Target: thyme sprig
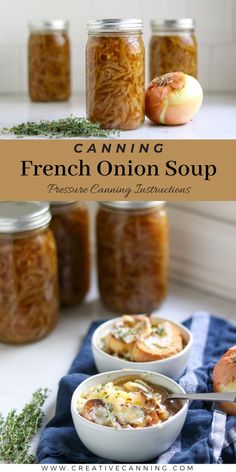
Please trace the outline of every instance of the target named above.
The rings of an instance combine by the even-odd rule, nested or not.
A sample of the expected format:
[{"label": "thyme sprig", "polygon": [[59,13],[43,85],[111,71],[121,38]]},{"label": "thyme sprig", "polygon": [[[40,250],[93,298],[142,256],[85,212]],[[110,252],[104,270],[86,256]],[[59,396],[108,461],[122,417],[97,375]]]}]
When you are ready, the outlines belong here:
[{"label": "thyme sprig", "polygon": [[39,389],[33,393],[31,402],[27,404],[19,414],[13,409],[9,412],[5,418],[0,413],[0,460],[6,463],[21,464],[31,464],[35,462],[35,457],[29,453],[30,443],[31,439],[35,436],[41,426],[44,414],[42,407],[47,397],[48,391],[47,389]]},{"label": "thyme sprig", "polygon": [[99,123],[93,123],[85,118],[72,115],[68,117],[54,120],[41,120],[37,122],[30,121],[13,126],[9,128],[4,128],[0,130],[2,134],[13,134],[18,137],[35,136],[43,136],[52,138],[75,137],[108,137],[114,135],[119,135],[119,132],[115,130],[104,130]]},{"label": "thyme sprig", "polygon": [[167,334],[165,328],[161,327],[153,327],[152,332],[154,333],[152,334],[157,334],[159,336],[165,336]]}]

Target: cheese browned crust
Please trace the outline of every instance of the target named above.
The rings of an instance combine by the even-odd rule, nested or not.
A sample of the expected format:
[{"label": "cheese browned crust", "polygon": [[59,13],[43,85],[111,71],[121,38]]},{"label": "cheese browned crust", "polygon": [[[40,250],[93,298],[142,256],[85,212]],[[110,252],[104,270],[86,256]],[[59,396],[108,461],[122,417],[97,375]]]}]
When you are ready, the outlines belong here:
[{"label": "cheese browned crust", "polygon": [[150,383],[140,377],[123,377],[114,382],[110,381],[105,384],[99,384],[92,387],[87,391],[81,393],[78,398],[77,403],[77,412],[87,420],[100,425],[118,428],[139,428],[152,426],[165,421],[171,416],[181,409],[182,405],[178,400],[168,401],[168,390],[162,387]]},{"label": "cheese browned crust", "polygon": [[146,316],[138,315],[124,315],[120,321],[116,323],[109,333],[107,335],[104,340],[106,350],[118,355],[124,356],[133,350],[135,344],[138,337],[143,335],[147,335],[151,333],[151,326],[149,320]]}]

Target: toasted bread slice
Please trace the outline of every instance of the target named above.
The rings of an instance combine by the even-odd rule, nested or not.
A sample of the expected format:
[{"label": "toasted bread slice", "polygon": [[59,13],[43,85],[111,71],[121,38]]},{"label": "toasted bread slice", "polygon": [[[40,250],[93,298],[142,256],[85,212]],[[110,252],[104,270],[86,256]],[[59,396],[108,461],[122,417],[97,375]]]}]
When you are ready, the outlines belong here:
[{"label": "toasted bread slice", "polygon": [[113,353],[120,356],[124,356],[133,349],[135,343],[135,339],[131,342],[127,342],[122,339],[123,338],[118,338],[111,333],[108,333],[108,334],[105,339],[105,348],[107,352]]},{"label": "toasted bread slice", "polygon": [[153,327],[151,335],[144,337],[136,342],[133,347],[132,356],[133,360],[137,362],[147,362],[164,359],[174,355],[181,351],[183,348],[183,342],[180,331],[178,329],[175,325],[166,321],[158,322],[154,323],[152,319],[152,327]]},{"label": "toasted bread slice", "polygon": [[113,326],[111,331],[107,335],[104,340],[105,346],[106,351],[114,353],[117,355],[124,356],[129,353],[131,353],[137,340],[138,339],[151,333],[151,325],[148,317],[141,315],[136,315],[130,316],[125,314],[120,321]]},{"label": "toasted bread slice", "polygon": [[[106,405],[104,401],[100,399],[90,399],[88,400],[87,400],[84,406],[83,415],[84,418],[90,421],[97,423],[99,419],[102,424],[103,422],[103,417],[106,418],[107,414],[107,410]],[[101,417],[97,419],[97,416]]]}]

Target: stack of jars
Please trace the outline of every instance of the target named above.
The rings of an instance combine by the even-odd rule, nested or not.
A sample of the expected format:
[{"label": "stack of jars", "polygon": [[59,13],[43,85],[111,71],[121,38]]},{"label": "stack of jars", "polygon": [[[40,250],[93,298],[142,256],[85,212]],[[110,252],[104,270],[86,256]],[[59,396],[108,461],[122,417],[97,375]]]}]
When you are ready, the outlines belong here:
[{"label": "stack of jars", "polygon": [[[85,205],[79,202],[54,202],[50,205],[42,202],[0,202],[0,341],[18,344],[35,341],[45,336],[55,327],[58,320],[59,307],[77,305],[83,301],[89,289],[90,274],[89,241],[89,224],[88,211]],[[100,202],[97,215],[97,260],[98,282],[102,302],[111,312],[126,313],[148,313],[158,307],[165,297],[167,288],[168,238],[168,225],[164,202],[119,202]]]},{"label": "stack of jars", "polygon": [[[88,40],[86,50],[86,106],[87,118],[93,122],[100,123],[103,128],[108,129],[132,130],[138,128],[143,124],[145,117],[145,50],[142,37],[143,29],[143,22],[139,19],[102,19],[88,21]],[[61,20],[31,22],[28,49],[29,77],[29,93],[32,100],[42,102],[67,100],[70,95],[70,46],[68,34],[68,22]],[[150,80],[158,76],[169,72],[180,71],[190,75],[197,76],[197,44],[195,34],[195,22],[191,19],[180,19],[178,20],[152,20],[151,25],[152,35],[150,45]]]}]

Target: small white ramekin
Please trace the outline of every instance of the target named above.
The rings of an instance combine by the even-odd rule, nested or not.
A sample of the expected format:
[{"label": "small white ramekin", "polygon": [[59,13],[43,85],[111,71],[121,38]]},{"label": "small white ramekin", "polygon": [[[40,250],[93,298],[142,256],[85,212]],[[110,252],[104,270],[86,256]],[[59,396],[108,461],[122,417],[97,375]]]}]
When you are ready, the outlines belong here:
[{"label": "small white ramekin", "polygon": [[[114,461],[125,463],[132,462],[136,463],[149,461],[157,457],[169,448],[179,435],[183,427],[186,418],[188,406],[188,401],[182,401],[183,406],[176,414],[166,421],[150,427],[131,429],[118,429],[111,427],[98,425],[87,420],[78,413],[76,405],[79,396],[82,392],[89,391],[94,385],[103,384],[125,376],[137,375],[137,370],[129,370],[125,371],[118,371],[99,374],[88,378],[79,385],[74,392],[71,403],[71,411],[74,425],[80,439],[89,450],[99,457]],[[144,376],[144,380],[164,387],[174,393],[185,393],[182,387],[172,380],[158,373],[143,371],[139,371],[138,376]]]},{"label": "small white ramekin", "polygon": [[110,330],[113,325],[123,317],[119,317],[108,321],[99,326],[95,331],[92,337],[92,341],[91,342],[93,355],[98,372],[104,372],[122,369],[127,369],[146,370],[160,373],[174,379],[178,379],[183,373],[186,367],[190,355],[192,344],[192,333],[184,326],[171,320],[163,319],[158,317],[154,317],[159,321],[169,321],[175,325],[180,331],[184,341],[185,345],[184,349],[177,354],[166,359],[148,362],[132,362],[125,359],[118,358],[109,354],[108,354],[101,349],[101,340]]}]

